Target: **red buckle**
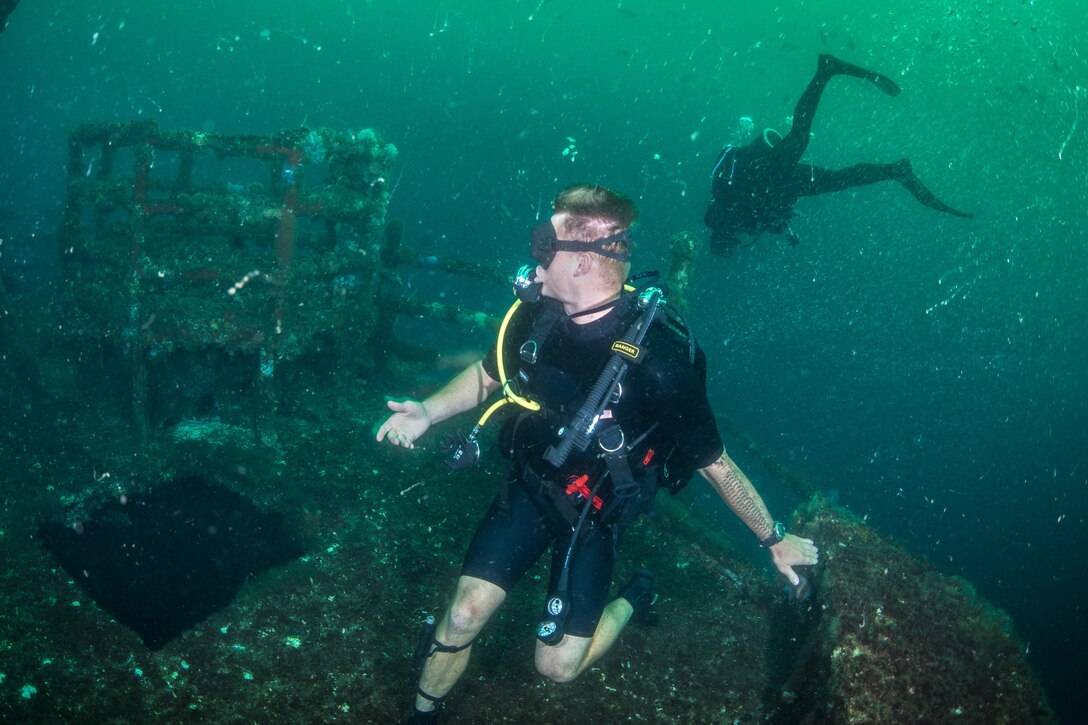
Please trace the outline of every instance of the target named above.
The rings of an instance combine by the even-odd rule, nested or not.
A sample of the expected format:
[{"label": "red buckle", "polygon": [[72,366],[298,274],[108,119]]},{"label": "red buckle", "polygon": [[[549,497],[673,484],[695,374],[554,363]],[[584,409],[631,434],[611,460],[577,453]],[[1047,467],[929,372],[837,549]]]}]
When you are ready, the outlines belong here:
[{"label": "red buckle", "polygon": [[[587,484],[589,479],[587,473],[580,476],[573,476],[568,477],[568,484],[566,488],[566,494],[571,495],[576,494],[580,495],[583,500],[589,497],[590,491]],[[599,511],[603,505],[603,500],[598,496],[593,496],[592,506]]]},{"label": "red buckle", "polygon": [[649,448],[646,453],[642,461],[642,466],[646,467],[652,459],[654,457],[655,453],[654,449]]}]

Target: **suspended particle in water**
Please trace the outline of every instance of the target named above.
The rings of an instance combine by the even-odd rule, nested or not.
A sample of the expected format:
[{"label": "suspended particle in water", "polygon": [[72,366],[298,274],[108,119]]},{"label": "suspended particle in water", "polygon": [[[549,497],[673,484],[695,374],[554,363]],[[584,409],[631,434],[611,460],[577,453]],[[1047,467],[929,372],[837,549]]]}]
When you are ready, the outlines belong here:
[{"label": "suspended particle in water", "polygon": [[1072,91],[1074,102],[1074,118],[1073,123],[1058,152],[1059,161],[1063,159],[1063,155],[1066,148],[1075,131],[1079,121],[1079,99],[1088,93],[1088,89],[1079,85]]}]

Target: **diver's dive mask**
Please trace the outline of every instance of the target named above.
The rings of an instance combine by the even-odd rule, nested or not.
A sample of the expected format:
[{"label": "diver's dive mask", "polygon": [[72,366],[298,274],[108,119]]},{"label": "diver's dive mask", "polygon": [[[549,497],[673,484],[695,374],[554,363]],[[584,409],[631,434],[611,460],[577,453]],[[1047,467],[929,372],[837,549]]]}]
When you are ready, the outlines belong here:
[{"label": "diver's dive mask", "polygon": [[631,256],[629,251],[614,251],[606,248],[617,242],[623,242],[626,248],[630,247],[626,231],[591,241],[561,240],[557,238],[554,227],[550,221],[546,221],[533,227],[531,233],[530,256],[547,270],[558,251],[578,251],[591,252],[624,262],[629,261]]}]

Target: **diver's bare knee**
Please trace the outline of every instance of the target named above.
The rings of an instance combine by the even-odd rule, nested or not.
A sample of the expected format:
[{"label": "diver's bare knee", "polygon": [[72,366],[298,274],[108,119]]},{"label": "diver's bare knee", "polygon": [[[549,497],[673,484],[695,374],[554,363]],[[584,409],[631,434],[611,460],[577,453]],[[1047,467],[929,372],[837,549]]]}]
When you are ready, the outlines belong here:
[{"label": "diver's bare knee", "polygon": [[559,660],[541,660],[539,657],[536,663],[538,672],[552,681],[558,683],[568,683],[574,681],[580,674],[578,668],[574,663],[570,663]]},{"label": "diver's bare knee", "polygon": [[474,637],[484,625],[506,595],[499,587],[481,580],[462,577],[447,616],[447,637]]},{"label": "diver's bare knee", "polygon": [[540,674],[557,683],[568,683],[576,679],[582,672],[589,643],[588,639],[566,636],[559,644],[553,647],[544,646],[538,643],[535,660],[536,668]]}]

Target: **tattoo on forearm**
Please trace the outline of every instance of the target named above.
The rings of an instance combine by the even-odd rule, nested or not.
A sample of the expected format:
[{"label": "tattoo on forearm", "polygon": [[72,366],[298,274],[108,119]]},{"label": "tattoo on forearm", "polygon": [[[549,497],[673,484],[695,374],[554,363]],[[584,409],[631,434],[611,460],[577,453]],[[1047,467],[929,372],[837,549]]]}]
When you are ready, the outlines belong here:
[{"label": "tattoo on forearm", "polygon": [[770,515],[754,487],[743,473],[723,457],[711,465],[714,475],[709,479],[712,485],[743,522],[761,538],[771,535],[773,523],[768,524],[771,519]]}]

